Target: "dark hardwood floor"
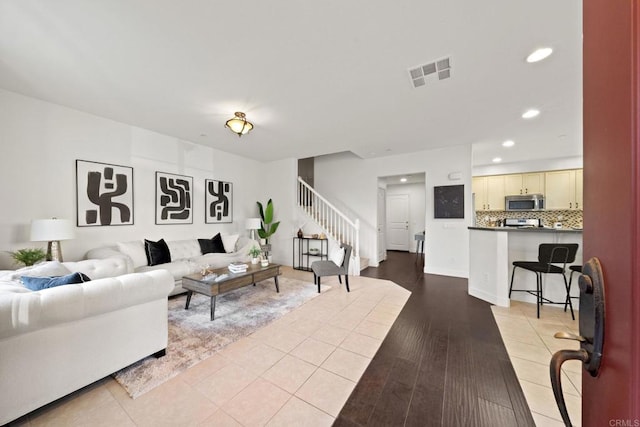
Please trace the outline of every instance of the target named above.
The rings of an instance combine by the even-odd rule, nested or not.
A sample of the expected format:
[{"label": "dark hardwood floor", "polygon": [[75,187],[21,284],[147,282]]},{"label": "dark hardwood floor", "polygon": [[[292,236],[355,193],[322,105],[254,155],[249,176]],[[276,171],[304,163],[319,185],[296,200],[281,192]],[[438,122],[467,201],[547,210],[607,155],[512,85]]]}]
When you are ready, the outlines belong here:
[{"label": "dark hardwood floor", "polygon": [[365,269],[361,275],[391,280],[413,292],[377,353],[336,420],[334,426],[516,426],[535,426],[525,399],[494,320],[489,304],[467,295],[467,280],[450,277],[422,274],[422,260],[410,253],[389,251],[387,260],[378,267]]}]

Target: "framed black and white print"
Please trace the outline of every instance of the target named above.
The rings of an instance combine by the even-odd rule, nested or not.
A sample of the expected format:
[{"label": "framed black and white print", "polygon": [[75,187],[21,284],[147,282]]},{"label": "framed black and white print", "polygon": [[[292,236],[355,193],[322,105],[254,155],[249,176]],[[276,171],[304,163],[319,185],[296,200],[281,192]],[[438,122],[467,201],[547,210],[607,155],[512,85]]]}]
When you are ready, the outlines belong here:
[{"label": "framed black and white print", "polygon": [[464,218],[464,185],[454,185],[450,186],[438,186],[434,187],[434,218]]},{"label": "framed black and white print", "polygon": [[95,226],[134,225],[133,204],[133,168],[131,167],[81,160],[76,160],[76,181],[77,227]]},{"label": "framed black and white print", "polygon": [[172,174],[156,171],[156,219],[155,223],[159,225],[174,224],[193,224],[193,177]]},{"label": "framed black and white print", "polygon": [[233,222],[233,187],[232,183],[228,182],[207,179],[205,182],[205,223],[229,223]]}]

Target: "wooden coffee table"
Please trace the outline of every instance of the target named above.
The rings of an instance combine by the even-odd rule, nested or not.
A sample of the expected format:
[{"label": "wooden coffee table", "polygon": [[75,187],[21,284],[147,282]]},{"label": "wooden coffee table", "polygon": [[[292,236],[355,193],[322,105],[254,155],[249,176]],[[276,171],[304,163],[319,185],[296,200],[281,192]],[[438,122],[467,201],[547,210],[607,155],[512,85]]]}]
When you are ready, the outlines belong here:
[{"label": "wooden coffee table", "polygon": [[[276,290],[279,294],[278,274],[280,276],[280,265],[276,264],[270,264],[265,267],[258,265],[250,265],[245,273],[231,273],[226,267],[210,270],[209,275],[205,276],[199,273],[183,276],[182,281],[182,287],[188,291],[185,309],[188,309],[193,292],[208,296],[211,298],[211,312],[210,319],[214,320],[215,307],[217,295],[250,285],[260,281],[272,278],[274,279]],[[220,280],[219,277],[223,274],[228,275]],[[214,275],[218,277],[212,277]]]}]

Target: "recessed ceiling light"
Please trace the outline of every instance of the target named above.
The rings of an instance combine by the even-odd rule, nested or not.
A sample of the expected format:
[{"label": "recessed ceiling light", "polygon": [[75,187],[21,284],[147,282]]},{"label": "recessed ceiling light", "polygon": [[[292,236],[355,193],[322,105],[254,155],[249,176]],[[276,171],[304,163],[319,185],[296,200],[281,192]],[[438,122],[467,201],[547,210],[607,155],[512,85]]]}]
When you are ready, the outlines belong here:
[{"label": "recessed ceiling light", "polygon": [[492,162],[497,163],[501,162],[503,160],[499,157],[496,157],[492,159]]},{"label": "recessed ceiling light", "polygon": [[404,177],[399,180],[404,183],[405,182],[407,182],[407,178],[404,178]]},{"label": "recessed ceiling light", "polygon": [[504,147],[513,147],[515,144],[516,143],[512,140],[507,140],[502,143],[503,148]]},{"label": "recessed ceiling light", "polygon": [[530,119],[535,117],[539,115],[540,113],[540,111],[536,109],[529,109],[522,114],[522,118],[526,119]]},{"label": "recessed ceiling light", "polygon": [[526,60],[527,62],[532,63],[540,61],[550,56],[554,49],[547,47],[543,48],[540,48],[536,50],[527,57]]}]

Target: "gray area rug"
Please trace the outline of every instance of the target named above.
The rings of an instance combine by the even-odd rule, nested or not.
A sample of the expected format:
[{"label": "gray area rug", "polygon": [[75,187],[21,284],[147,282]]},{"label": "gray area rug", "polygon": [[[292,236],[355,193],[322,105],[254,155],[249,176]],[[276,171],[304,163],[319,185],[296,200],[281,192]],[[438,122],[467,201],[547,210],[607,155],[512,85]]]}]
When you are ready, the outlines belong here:
[{"label": "gray area rug", "polygon": [[[279,276],[280,293],[276,293],[273,279],[266,280],[253,286],[247,286],[218,296],[214,321],[210,321],[210,297],[194,293],[191,300],[189,310],[184,309],[186,294],[170,298],[168,315],[169,331],[167,354],[161,358],[148,357],[113,374],[116,381],[121,384],[132,398],[136,398],[177,375],[181,372],[214,354],[225,346],[250,334],[319,295],[315,284]],[[323,292],[330,287],[322,285]]]}]

